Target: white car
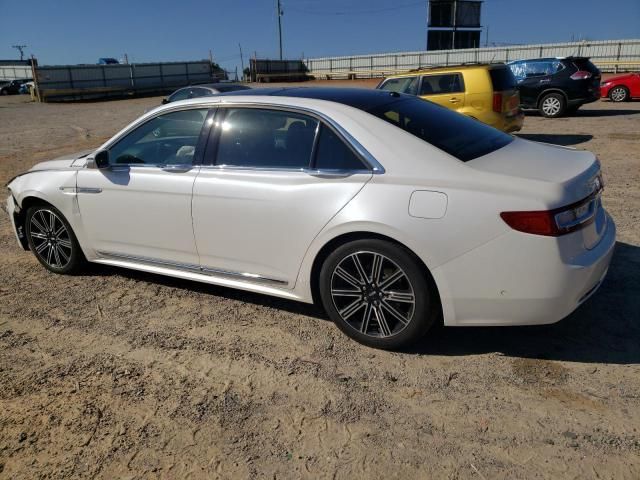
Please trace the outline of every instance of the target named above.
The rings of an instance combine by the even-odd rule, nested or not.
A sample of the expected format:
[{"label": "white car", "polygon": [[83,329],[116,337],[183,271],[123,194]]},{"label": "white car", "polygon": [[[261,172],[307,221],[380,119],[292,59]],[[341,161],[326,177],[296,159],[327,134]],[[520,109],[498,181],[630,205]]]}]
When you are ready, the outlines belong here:
[{"label": "white car", "polygon": [[418,98],[377,90],[288,88],[256,90],[172,103],[149,112],[123,129],[94,152],[41,163],[9,182],[7,206],[19,243],[54,273],[72,273],[86,261],[162,274],[307,302],[319,301],[340,329],[361,343],[382,348],[397,348],[419,339],[440,317],[446,326],[547,324],[561,320],[593,294],[606,274],[615,245],[615,224],[602,206],[600,163],[592,153],[522,140]]}]

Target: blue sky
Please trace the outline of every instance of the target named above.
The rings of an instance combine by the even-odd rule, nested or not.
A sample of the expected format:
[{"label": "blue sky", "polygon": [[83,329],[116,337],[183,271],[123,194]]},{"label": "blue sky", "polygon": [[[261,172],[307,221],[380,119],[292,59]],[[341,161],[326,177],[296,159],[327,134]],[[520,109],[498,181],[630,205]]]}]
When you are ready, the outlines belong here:
[{"label": "blue sky", "polygon": [[[230,70],[240,63],[238,43],[242,43],[245,59],[256,50],[259,57],[277,58],[278,51],[275,0],[126,0],[32,0],[24,2],[17,0],[0,0],[0,59],[17,58],[17,52],[11,45],[28,44],[27,53],[36,55],[41,64],[95,63],[99,57],[109,56],[119,58],[126,52],[131,62],[207,59],[209,49],[213,50],[214,59]],[[426,1],[402,0],[283,0],[283,39],[285,58],[423,50],[426,42]],[[543,43],[569,40],[573,37],[594,39],[640,38],[640,0],[620,0],[605,2],[590,0],[484,0],[481,24],[489,26],[489,43]],[[483,31],[482,45],[486,37]]]}]

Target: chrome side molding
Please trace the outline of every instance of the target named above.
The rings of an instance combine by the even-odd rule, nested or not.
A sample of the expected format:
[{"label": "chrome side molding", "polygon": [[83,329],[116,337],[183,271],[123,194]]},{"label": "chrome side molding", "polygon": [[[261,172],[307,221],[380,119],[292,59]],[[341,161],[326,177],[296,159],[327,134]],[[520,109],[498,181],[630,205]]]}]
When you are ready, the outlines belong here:
[{"label": "chrome side molding", "polygon": [[280,279],[276,279],[257,274],[245,272],[237,272],[196,265],[138,256],[129,255],[103,251],[96,252],[100,258],[107,259],[127,261],[152,266],[164,267],[184,271],[203,274],[211,276],[217,276],[226,277],[237,280],[243,280],[280,286],[287,286],[289,282]]}]

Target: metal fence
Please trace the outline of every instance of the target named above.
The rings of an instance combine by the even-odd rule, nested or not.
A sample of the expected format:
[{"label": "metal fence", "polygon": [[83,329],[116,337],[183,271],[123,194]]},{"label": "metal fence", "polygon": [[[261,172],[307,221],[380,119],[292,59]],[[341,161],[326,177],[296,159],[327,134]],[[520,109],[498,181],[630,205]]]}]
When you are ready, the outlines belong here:
[{"label": "metal fence", "polygon": [[310,74],[318,78],[367,78],[387,75],[392,73],[433,66],[443,66],[454,64],[480,62],[507,62],[519,59],[572,56],[588,56],[603,72],[631,71],[640,70],[640,39],[627,40],[587,41],[577,42],[496,47],[455,50],[404,52],[396,53],[316,58],[304,60]]},{"label": "metal fence", "polygon": [[96,98],[126,94],[159,93],[192,84],[211,82],[224,76],[224,72],[215,72],[210,61],[147,63],[111,65],[79,65],[45,66],[36,68],[37,90],[40,99],[44,101],[84,98]]}]

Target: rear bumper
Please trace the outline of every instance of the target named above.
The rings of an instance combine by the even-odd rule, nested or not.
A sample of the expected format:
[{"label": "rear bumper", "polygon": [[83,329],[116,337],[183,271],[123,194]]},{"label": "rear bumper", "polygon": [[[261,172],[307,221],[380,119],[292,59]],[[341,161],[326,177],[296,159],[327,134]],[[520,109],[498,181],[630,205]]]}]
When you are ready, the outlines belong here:
[{"label": "rear bumper", "polygon": [[513,115],[503,114],[497,114],[486,123],[493,127],[505,132],[510,133],[516,132],[521,130],[523,126],[525,116],[521,109],[517,111],[519,112]]},{"label": "rear bumper", "polygon": [[609,268],[616,240],[616,228],[612,219],[607,214],[607,227],[599,243],[591,250],[584,250],[576,255],[568,254],[562,243],[572,239],[552,238],[510,231],[490,242],[434,270],[434,278],[440,289],[446,325],[460,326],[471,325],[483,326],[502,325],[530,325],[554,323],[566,317],[593,294],[601,284]]}]

